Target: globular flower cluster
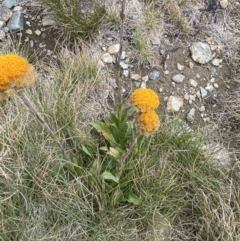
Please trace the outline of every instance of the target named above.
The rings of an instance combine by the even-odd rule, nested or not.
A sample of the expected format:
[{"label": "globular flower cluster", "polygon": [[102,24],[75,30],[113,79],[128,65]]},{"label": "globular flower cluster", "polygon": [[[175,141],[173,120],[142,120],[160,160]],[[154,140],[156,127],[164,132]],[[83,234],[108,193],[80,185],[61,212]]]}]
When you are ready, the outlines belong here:
[{"label": "globular flower cluster", "polygon": [[145,88],[139,88],[135,90],[131,93],[130,99],[131,103],[134,107],[136,110],[137,127],[140,134],[143,134],[147,136],[152,133],[158,129],[160,125],[160,121],[158,116],[155,110],[158,106],[160,102],[157,93],[152,90],[153,89]]},{"label": "globular flower cluster", "polygon": [[28,87],[35,83],[36,79],[36,75],[34,67],[30,64],[28,62],[26,59],[16,54],[2,54],[4,55],[0,55],[0,100],[7,98],[12,94],[14,90],[17,91],[21,89],[23,87]]},{"label": "globular flower cluster", "polygon": [[157,94],[151,89],[147,88],[138,88],[133,91],[130,97],[130,100],[133,106],[136,108],[137,112],[144,112],[152,110],[157,108],[160,102],[159,103],[159,98]]}]

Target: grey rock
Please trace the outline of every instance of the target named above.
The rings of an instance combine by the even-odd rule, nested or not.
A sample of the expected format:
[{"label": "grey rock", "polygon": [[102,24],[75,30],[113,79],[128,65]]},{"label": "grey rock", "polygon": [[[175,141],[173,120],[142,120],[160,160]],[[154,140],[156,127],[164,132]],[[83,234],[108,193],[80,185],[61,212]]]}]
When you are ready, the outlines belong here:
[{"label": "grey rock", "polygon": [[203,87],[200,87],[200,91],[201,95],[202,98],[206,97],[208,93],[207,92]]},{"label": "grey rock", "polygon": [[1,29],[6,26],[6,23],[4,21],[0,20],[0,29]]},{"label": "grey rock", "polygon": [[187,115],[187,118],[186,118],[188,122],[193,122],[194,120],[195,112],[195,108],[192,108]]},{"label": "grey rock", "polygon": [[152,45],[160,45],[160,39],[158,38],[153,38],[150,40]]},{"label": "grey rock", "polygon": [[14,12],[7,25],[7,27],[11,30],[23,30],[24,28],[24,14],[22,13],[23,12],[18,11]]},{"label": "grey rock", "polygon": [[175,83],[182,83],[185,78],[185,76],[181,74],[177,74],[173,76],[172,79]]},{"label": "grey rock", "polygon": [[161,83],[165,83],[166,81],[166,79],[165,78],[161,78],[160,81]]},{"label": "grey rock", "polygon": [[9,8],[9,9],[13,7],[16,3],[16,0],[4,0],[2,4],[3,6]]},{"label": "grey rock", "polygon": [[4,22],[7,22],[12,16],[12,11],[6,7],[0,7],[0,20]]},{"label": "grey rock", "polygon": [[44,16],[42,20],[42,25],[45,26],[50,26],[57,25],[56,21],[50,16]]},{"label": "grey rock", "polygon": [[5,31],[4,30],[0,30],[0,40],[3,40],[5,37]]},{"label": "grey rock", "polygon": [[201,64],[205,64],[209,62],[212,58],[213,57],[209,46],[208,44],[200,42],[196,42],[195,44],[194,42],[190,48],[190,50],[192,55],[192,59],[196,62],[200,63]]},{"label": "grey rock", "polygon": [[34,47],[34,41],[32,40],[30,40],[30,46],[31,48]]},{"label": "grey rock", "polygon": [[204,88],[209,92],[211,92],[215,89],[213,85],[209,85]]},{"label": "grey rock", "polygon": [[183,98],[175,96],[170,96],[167,101],[167,112],[178,112],[183,105]]},{"label": "grey rock", "polygon": [[160,76],[160,72],[158,70],[154,70],[150,72],[148,76],[150,80],[155,80]]}]

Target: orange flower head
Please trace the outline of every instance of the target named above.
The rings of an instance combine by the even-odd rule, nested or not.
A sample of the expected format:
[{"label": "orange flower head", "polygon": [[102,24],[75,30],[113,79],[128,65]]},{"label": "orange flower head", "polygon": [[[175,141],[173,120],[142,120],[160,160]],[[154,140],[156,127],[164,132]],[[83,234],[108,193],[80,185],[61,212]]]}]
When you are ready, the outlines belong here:
[{"label": "orange flower head", "polygon": [[153,89],[147,88],[140,88],[136,89],[131,93],[130,100],[133,106],[136,107],[137,111],[140,112],[145,112],[153,110],[157,108],[160,102],[157,93],[152,90]]},{"label": "orange flower head", "polygon": [[141,134],[149,135],[150,134],[158,129],[160,125],[160,121],[158,116],[156,112],[153,110],[151,111],[140,113],[137,119],[137,125],[138,129]]},{"label": "orange flower head", "polygon": [[26,59],[16,54],[3,54],[5,55],[0,55],[0,100],[5,98],[11,95],[13,89],[17,90],[23,87],[28,87],[35,83],[36,79],[36,76],[34,67],[30,64],[28,62]]}]

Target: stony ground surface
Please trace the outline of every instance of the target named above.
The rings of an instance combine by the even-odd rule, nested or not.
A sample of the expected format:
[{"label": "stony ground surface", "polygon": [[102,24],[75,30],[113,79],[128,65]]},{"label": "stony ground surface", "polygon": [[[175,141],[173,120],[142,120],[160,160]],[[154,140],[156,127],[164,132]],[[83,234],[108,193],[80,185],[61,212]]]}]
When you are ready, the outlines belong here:
[{"label": "stony ground surface", "polygon": [[[240,63],[237,57],[239,55],[240,31],[237,14],[240,10],[240,1],[205,1],[197,0],[187,6],[184,13],[184,21],[187,21],[189,28],[188,35],[177,32],[165,23],[163,31],[150,35],[149,39],[154,53],[152,57],[140,63],[136,59],[133,52],[125,40],[121,66],[123,88],[122,92],[126,97],[135,87],[149,87],[157,91],[161,97],[161,103],[160,111],[162,116],[175,115],[183,116],[190,125],[197,126],[210,126],[214,129],[220,129],[224,132],[239,132],[239,122],[230,122],[223,116],[230,104],[229,102],[235,94],[238,99],[240,91],[239,82],[239,73],[236,67]],[[13,39],[26,44],[33,50],[38,52],[41,57],[49,59],[56,57],[57,45],[62,41],[58,34],[59,27],[57,22],[40,0],[30,1],[24,1],[4,0],[0,9],[0,40],[2,45]],[[99,60],[99,71],[108,70],[113,79],[116,66],[116,55],[119,50],[119,29],[106,29],[96,37],[97,41],[91,43],[93,52],[97,53]],[[135,21],[139,20],[143,14],[143,1],[127,1],[126,16]],[[105,99],[113,99],[116,85],[109,85],[105,94],[106,87],[104,84],[101,90]],[[109,1],[109,7],[119,9],[118,1]],[[129,29],[126,21],[125,32],[125,39],[127,41]]]}]

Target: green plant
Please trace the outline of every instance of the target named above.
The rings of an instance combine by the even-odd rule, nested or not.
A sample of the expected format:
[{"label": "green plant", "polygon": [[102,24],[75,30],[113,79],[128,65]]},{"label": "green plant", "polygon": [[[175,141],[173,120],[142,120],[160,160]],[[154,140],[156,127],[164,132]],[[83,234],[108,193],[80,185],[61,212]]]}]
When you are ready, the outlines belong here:
[{"label": "green plant", "polygon": [[132,43],[136,50],[137,54],[137,56],[141,59],[139,60],[144,60],[152,56],[153,55],[153,51],[151,47],[148,43],[148,41],[145,33],[139,32],[141,31],[136,30],[133,34],[132,37]]},{"label": "green plant", "polygon": [[50,0],[45,2],[56,14],[60,23],[61,28],[72,36],[76,36],[79,35],[83,37],[83,38],[87,38],[91,37],[94,32],[98,29],[102,22],[106,13],[104,5],[102,2],[89,1],[81,0]]}]

